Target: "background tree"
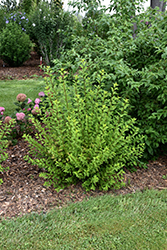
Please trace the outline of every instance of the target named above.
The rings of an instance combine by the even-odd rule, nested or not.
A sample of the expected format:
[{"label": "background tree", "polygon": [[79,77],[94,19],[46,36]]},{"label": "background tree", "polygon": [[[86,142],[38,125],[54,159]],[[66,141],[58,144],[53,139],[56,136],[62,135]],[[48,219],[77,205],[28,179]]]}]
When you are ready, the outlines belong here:
[{"label": "background tree", "polygon": [[7,11],[12,11],[16,9],[17,7],[17,1],[15,0],[2,0],[0,4],[0,6],[6,10]]},{"label": "background tree", "polygon": [[22,9],[27,13],[29,13],[32,7],[33,0],[21,0],[19,5],[21,8]]},{"label": "background tree", "polygon": [[150,8],[151,6],[154,10],[155,7],[159,7],[160,11],[163,11],[164,13],[166,6],[166,1],[158,0],[151,0],[150,3]]}]

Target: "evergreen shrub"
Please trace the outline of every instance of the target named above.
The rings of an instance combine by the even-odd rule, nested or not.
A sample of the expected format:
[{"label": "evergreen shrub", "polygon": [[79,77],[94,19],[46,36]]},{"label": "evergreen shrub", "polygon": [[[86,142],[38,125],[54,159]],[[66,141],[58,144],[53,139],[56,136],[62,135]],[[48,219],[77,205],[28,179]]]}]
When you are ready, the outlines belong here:
[{"label": "evergreen shrub", "polygon": [[16,67],[20,66],[29,58],[30,54],[31,46],[31,42],[29,36],[23,32],[20,26],[19,26],[15,23],[9,23],[3,30],[1,34],[0,35],[0,56],[3,60],[6,63],[10,65],[8,66]]},{"label": "evergreen shrub", "polygon": [[50,117],[45,115],[42,119],[42,123],[37,120],[32,118],[32,122],[38,132],[36,133],[34,138],[30,135],[24,135],[25,140],[29,143],[30,150],[25,159],[32,164],[37,165],[41,168],[45,168],[46,172],[39,175],[49,180],[44,184],[49,185],[53,184],[56,189],[59,190],[70,184],[74,184],[80,181],[86,190],[94,189],[97,187],[104,190],[111,188],[120,188],[123,184],[122,180],[125,166],[131,168],[138,164],[138,159],[141,157],[144,150],[143,136],[137,134],[139,130],[135,125],[135,119],[133,119],[127,114],[128,106],[128,100],[121,99],[117,94],[117,84],[114,83],[110,93],[102,89],[104,80],[106,75],[102,69],[97,76],[98,86],[93,88],[92,82],[88,74],[88,68],[86,63],[83,59],[79,66],[80,70],[74,75],[73,81],[73,85],[69,87],[67,78],[68,72],[61,70],[60,77],[54,78],[48,67],[46,72],[49,76],[46,80],[46,88],[48,95]]}]

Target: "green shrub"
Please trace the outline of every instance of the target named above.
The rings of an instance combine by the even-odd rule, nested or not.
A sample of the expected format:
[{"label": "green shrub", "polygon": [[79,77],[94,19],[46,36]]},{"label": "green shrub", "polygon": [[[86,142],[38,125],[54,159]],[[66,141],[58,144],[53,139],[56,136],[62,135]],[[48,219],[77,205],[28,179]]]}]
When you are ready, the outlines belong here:
[{"label": "green shrub", "polygon": [[22,31],[26,32],[27,27],[28,25],[28,21],[29,21],[27,17],[27,15],[24,11],[24,13],[19,11],[15,11],[11,13],[5,13],[3,17],[5,21],[6,25],[6,27],[9,26],[9,23],[15,23],[19,25],[17,26],[20,26],[22,30]]},{"label": "green shrub", "polygon": [[[9,135],[11,131],[11,124],[12,126],[14,125],[14,121],[11,121],[13,122],[9,124],[5,123],[5,124],[0,121],[0,163],[1,163],[7,159],[8,158],[8,154],[5,151],[6,147],[7,149],[8,144],[7,135]],[[0,166],[0,172],[4,172],[2,171],[7,170],[9,169],[9,167],[5,168],[3,168],[1,164]],[[0,180],[0,184],[4,183],[3,182],[1,178]]]},{"label": "green shrub", "polygon": [[[68,79],[71,85],[74,71],[78,66],[78,60],[83,57],[89,64],[88,70],[93,84],[97,86],[96,75],[102,67],[108,75],[104,81],[104,89],[109,92],[115,81],[118,85],[118,90],[119,96],[129,99],[129,104],[128,114],[137,119],[137,125],[140,129],[140,133],[145,135],[145,141],[146,147],[143,156],[146,159],[157,156],[161,151],[161,146],[165,146],[167,142],[167,122],[166,118],[167,114],[167,86],[166,82],[167,68],[167,30],[165,24],[167,20],[167,14],[150,9],[145,13],[136,17],[137,27],[135,40],[132,35],[132,30],[133,20],[127,19],[125,23],[119,26],[120,20],[119,16],[113,17],[113,21],[110,26],[108,33],[108,38],[104,39],[100,36],[96,35],[86,34],[82,37],[77,39],[72,49],[63,54],[59,60],[55,60],[55,65],[53,68],[55,72],[63,66],[68,72]],[[106,18],[102,19],[107,22]]]},{"label": "green shrub", "polygon": [[2,30],[5,26],[4,12],[6,12],[4,10],[0,9],[0,32],[2,32]]},{"label": "green shrub", "polygon": [[22,0],[20,3],[20,8],[22,9],[27,13],[29,13],[30,12],[32,8],[33,2],[32,0]]},{"label": "green shrub", "polygon": [[3,60],[6,63],[10,65],[8,66],[19,66],[23,64],[29,57],[31,46],[31,42],[28,35],[24,33],[20,27],[15,23],[9,23],[3,30],[1,34],[0,35],[0,56]]},{"label": "green shrub", "polygon": [[81,181],[83,187],[87,190],[98,188],[106,190],[112,187],[118,188],[123,184],[121,181],[124,172],[122,167],[134,167],[138,162],[138,158],[140,158],[144,149],[143,136],[138,135],[139,130],[135,125],[135,119],[131,119],[127,114],[128,104],[128,100],[122,100],[117,94],[117,86],[115,83],[110,93],[102,89],[103,81],[106,76],[103,70],[97,75],[98,87],[92,88],[92,83],[88,74],[86,62],[82,61],[79,66],[80,70],[74,77],[74,81],[73,86],[68,86],[67,77],[68,73],[61,70],[60,77],[54,79],[48,68],[47,73],[51,75],[46,80],[46,88],[49,93],[48,97],[50,117],[43,117],[42,124],[38,121],[32,118],[34,125],[38,132],[33,139],[30,135],[24,135],[25,140],[30,144],[30,154],[25,158],[32,164],[38,165],[41,168],[45,168],[47,172],[39,175],[49,180],[46,185],[53,184],[55,188],[60,189],[67,185]]}]

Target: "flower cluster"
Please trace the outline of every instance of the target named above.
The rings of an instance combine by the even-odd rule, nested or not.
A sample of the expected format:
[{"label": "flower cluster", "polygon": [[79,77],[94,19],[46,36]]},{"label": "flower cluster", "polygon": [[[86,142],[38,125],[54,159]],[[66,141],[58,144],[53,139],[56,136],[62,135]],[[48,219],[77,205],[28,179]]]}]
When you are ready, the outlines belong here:
[{"label": "flower cluster", "polygon": [[20,102],[24,102],[26,100],[27,96],[25,94],[21,93],[19,94],[18,94],[16,98],[18,102],[19,101]]},{"label": "flower cluster", "polygon": [[15,22],[19,25],[21,25],[23,31],[25,32],[26,31],[26,27],[25,29],[27,23],[29,22],[28,18],[26,17],[26,13],[19,12],[17,13],[12,13],[7,17],[9,18],[5,17],[5,23],[8,24],[10,22]]},{"label": "flower cluster", "polygon": [[16,113],[17,120],[22,121],[24,120],[25,116],[26,115],[22,112],[20,113]]},{"label": "flower cluster", "polygon": [[6,116],[4,122],[8,124],[13,120],[10,116]]},{"label": "flower cluster", "polygon": [[5,110],[5,108],[4,107],[0,107],[0,114],[3,115],[3,113]]},{"label": "flower cluster", "polygon": [[45,100],[46,98],[45,94],[42,90],[42,92],[39,92],[38,96],[34,101],[29,98],[23,93],[19,93],[16,98],[17,102],[15,102],[16,107],[17,105],[16,111],[10,116],[6,116],[5,118],[4,113],[5,109],[4,107],[0,107],[0,118],[4,123],[12,125],[15,123],[16,125],[12,130],[10,134],[9,138],[13,143],[17,143],[17,139],[21,137],[22,137],[23,134],[28,133],[32,130],[32,123],[30,118],[29,115],[33,115],[36,118],[40,120],[43,115],[46,115],[47,118],[50,114],[48,111],[44,112],[42,107],[45,106],[47,109]]},{"label": "flower cluster", "polygon": [[[42,102],[43,101],[39,98],[36,98],[34,102],[29,98],[28,99],[27,104],[29,104],[29,107],[27,109],[23,108],[23,110],[30,111],[32,111],[30,112],[34,115],[40,114],[40,109],[39,105],[41,101]],[[44,92],[39,92],[39,97],[43,97],[45,96]],[[19,95],[21,95],[20,93]]]}]

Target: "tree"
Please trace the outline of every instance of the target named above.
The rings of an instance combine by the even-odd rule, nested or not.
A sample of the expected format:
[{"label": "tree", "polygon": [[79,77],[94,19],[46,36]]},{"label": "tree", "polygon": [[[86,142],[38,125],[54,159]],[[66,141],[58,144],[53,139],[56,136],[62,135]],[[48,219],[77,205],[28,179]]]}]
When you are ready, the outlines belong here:
[{"label": "tree", "polygon": [[159,10],[164,12],[166,7],[166,1],[158,0],[151,0],[150,3],[150,8],[151,6],[154,10],[155,7],[159,7]]},{"label": "tree", "polygon": [[8,11],[12,11],[16,9],[17,7],[17,1],[15,0],[3,0],[3,2],[2,0],[0,4],[1,8],[4,8],[8,13]]},{"label": "tree", "polygon": [[32,7],[32,5],[33,1],[31,0],[21,0],[20,2],[20,6],[23,10],[24,9],[25,12],[28,13],[29,13]]}]

